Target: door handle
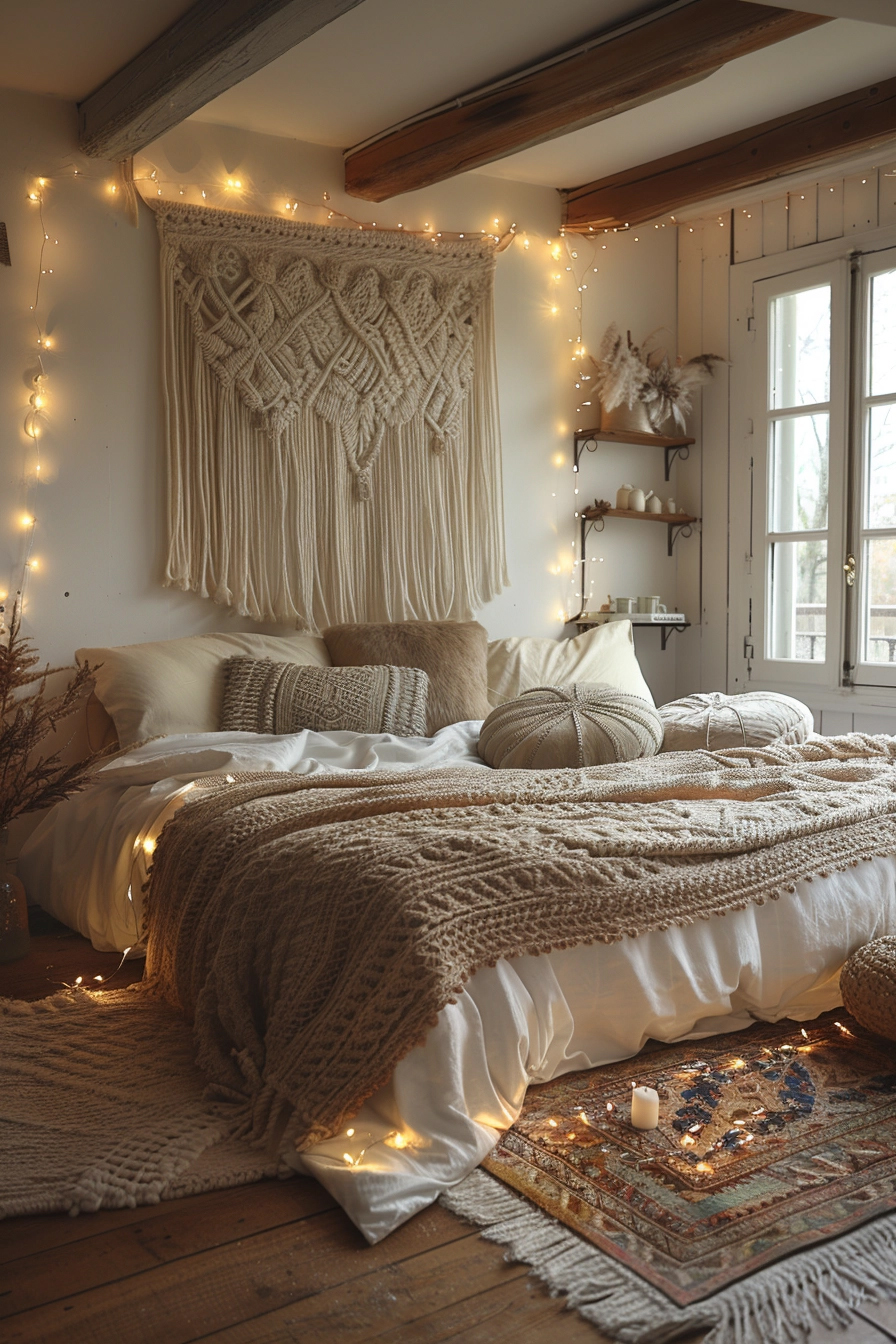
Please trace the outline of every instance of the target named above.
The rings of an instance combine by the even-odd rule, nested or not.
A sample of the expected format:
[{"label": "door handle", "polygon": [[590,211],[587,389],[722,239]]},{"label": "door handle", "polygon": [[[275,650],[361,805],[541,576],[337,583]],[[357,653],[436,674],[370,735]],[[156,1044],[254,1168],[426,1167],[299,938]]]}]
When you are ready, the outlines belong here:
[{"label": "door handle", "polygon": [[842,567],[844,572],[847,585],[851,587],[855,585],[856,579],[856,560],[854,554],[848,554],[845,562]]}]

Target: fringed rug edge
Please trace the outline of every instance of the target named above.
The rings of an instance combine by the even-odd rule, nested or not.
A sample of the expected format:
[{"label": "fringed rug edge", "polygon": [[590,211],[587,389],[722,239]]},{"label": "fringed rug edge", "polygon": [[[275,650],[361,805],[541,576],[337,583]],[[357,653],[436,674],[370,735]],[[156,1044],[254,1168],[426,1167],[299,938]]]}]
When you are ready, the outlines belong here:
[{"label": "fringed rug edge", "polygon": [[790,1256],[699,1303],[681,1308],[630,1269],[615,1261],[479,1168],[440,1197],[443,1207],[479,1227],[482,1237],[507,1247],[506,1258],[528,1264],[554,1295],[566,1295],[567,1305],[620,1344],[663,1344],[699,1330],[709,1331],[702,1344],[795,1344],[806,1339],[816,1321],[830,1329],[846,1329],[854,1320],[860,1306],[896,1298],[896,1214],[887,1214],[820,1246]]}]

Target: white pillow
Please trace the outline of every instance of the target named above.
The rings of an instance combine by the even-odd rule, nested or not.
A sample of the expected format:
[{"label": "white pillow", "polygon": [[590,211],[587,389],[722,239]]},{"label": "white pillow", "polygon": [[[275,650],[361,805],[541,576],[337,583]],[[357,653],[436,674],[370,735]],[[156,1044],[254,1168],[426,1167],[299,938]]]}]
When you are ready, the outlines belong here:
[{"label": "white pillow", "polygon": [[631,621],[610,622],[567,640],[554,640],[549,638],[517,637],[489,642],[488,648],[488,699],[493,708],[518,698],[524,691],[545,686],[560,686],[586,682],[600,682],[644,699],[653,707],[654,701],[635,656]]},{"label": "white pillow", "polygon": [[236,655],[311,666],[331,666],[331,661],[323,638],[304,634],[269,636],[250,633],[209,633],[170,640],[108,648],[82,648],[76,651],[77,661],[100,665],[95,677],[97,697],[113,721],[122,748],[155,737],[181,733],[217,731],[224,688],[223,663]]}]

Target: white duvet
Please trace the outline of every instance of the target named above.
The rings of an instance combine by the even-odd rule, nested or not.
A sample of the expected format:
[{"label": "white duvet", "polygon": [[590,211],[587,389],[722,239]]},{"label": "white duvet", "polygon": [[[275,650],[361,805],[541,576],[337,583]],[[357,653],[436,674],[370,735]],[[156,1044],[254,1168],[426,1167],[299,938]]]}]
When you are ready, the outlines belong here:
[{"label": "white duvet", "polygon": [[[748,1026],[754,1017],[808,1019],[839,1004],[838,972],[848,953],[873,938],[896,931],[896,857],[885,857],[797,887],[792,896],[687,927],[652,933],[609,946],[598,944],[499,963],[474,974],[456,1003],[446,1007],[424,1044],[402,1059],[389,1084],[366,1103],[347,1132],[293,1159],[293,1165],[323,1182],[370,1242],[377,1241],[472,1170],[519,1114],[528,1083],[634,1056],[649,1037],[670,1042]],[[471,722],[444,729],[432,739],[308,732],[282,737],[219,733],[163,738],[120,757],[102,769],[91,789],[50,811],[19,857],[19,871],[31,897],[105,951],[139,945],[140,893],[155,838],[201,774],[269,770],[309,773],[482,764],[475,751],[479,725]]]}]

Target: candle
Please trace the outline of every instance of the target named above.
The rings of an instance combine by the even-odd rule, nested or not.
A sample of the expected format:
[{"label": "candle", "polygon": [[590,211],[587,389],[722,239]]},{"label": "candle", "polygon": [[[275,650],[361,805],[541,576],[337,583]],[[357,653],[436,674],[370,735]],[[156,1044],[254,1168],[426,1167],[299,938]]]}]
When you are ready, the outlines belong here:
[{"label": "candle", "polygon": [[632,1094],[631,1121],[635,1128],[645,1130],[654,1128],[658,1125],[659,1113],[659,1099],[657,1091],[645,1086],[634,1087]]}]

